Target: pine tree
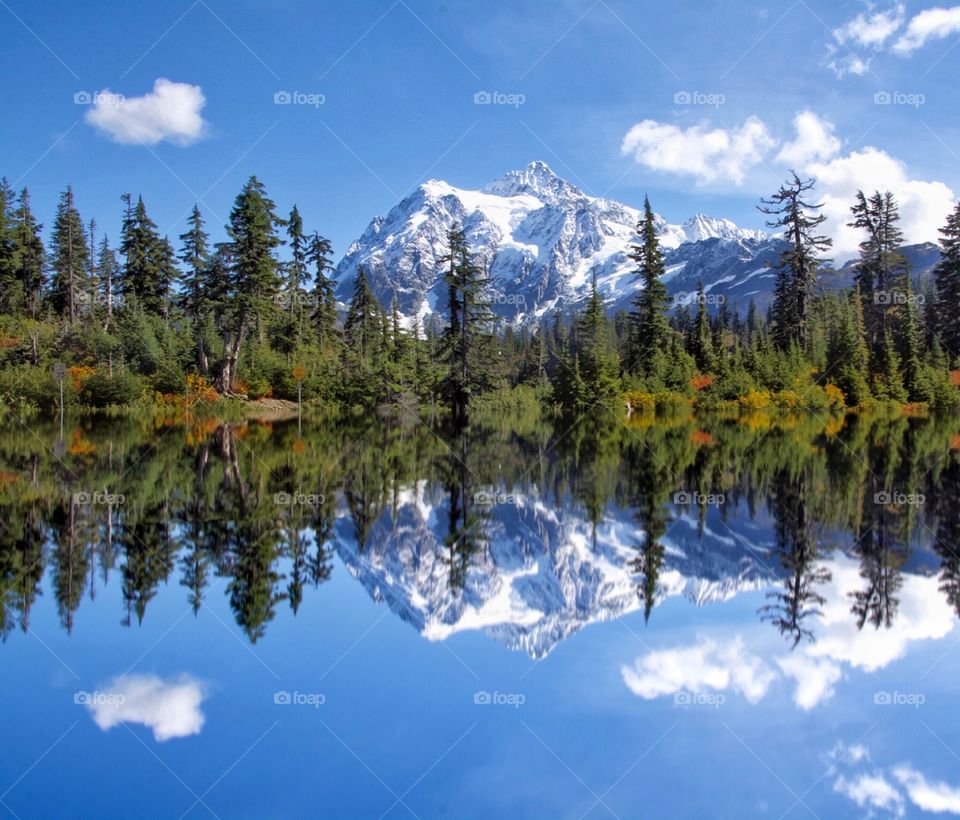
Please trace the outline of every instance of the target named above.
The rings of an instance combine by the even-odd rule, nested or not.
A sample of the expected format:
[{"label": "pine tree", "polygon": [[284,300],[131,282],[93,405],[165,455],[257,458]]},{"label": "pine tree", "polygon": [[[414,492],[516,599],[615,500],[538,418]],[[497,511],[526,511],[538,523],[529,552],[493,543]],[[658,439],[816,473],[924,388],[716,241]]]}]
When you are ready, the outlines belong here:
[{"label": "pine tree", "polygon": [[54,222],[51,240],[51,302],[55,310],[72,324],[78,318],[82,292],[86,285],[87,257],[88,251],[83,224],[75,205],[72,189],[69,185],[60,198]]},{"label": "pine tree", "polygon": [[900,251],[904,236],[898,226],[899,216],[898,206],[890,191],[882,195],[878,190],[868,200],[862,191],[858,191],[856,202],[851,211],[854,218],[849,226],[864,229],[868,234],[860,245],[860,257],[856,267],[855,280],[860,289],[868,344],[871,355],[871,367],[878,369],[877,363],[883,358],[883,344],[893,331],[907,277],[907,263]]},{"label": "pine tree", "polygon": [[215,294],[211,292],[209,277],[211,264],[209,238],[204,228],[204,220],[197,204],[195,204],[189,218],[187,231],[180,235],[181,247],[179,258],[187,269],[182,281],[183,287],[179,305],[191,322],[196,347],[197,359],[201,374],[207,375],[209,367],[205,339],[206,323],[212,307],[212,300]]},{"label": "pine tree", "polygon": [[123,292],[125,303],[138,307],[147,313],[167,317],[169,313],[171,291],[177,275],[175,256],[168,240],[159,236],[156,226],[147,213],[142,197],[138,197],[136,205],[130,208],[130,197],[127,193],[123,198],[127,208],[121,231],[120,249],[125,261],[123,273]]},{"label": "pine tree", "polygon": [[960,202],[958,202],[945,225],[940,231],[940,260],[935,269],[936,294],[935,317],[935,329],[941,345],[948,353],[952,365],[960,359]]},{"label": "pine tree", "polygon": [[778,269],[775,296],[772,312],[774,321],[773,338],[779,349],[785,349],[795,343],[805,346],[809,345],[808,324],[811,303],[815,295],[818,269],[825,262],[819,256],[833,244],[830,238],[816,233],[817,228],[826,220],[826,215],[818,213],[822,205],[807,201],[806,196],[816,186],[813,179],[802,180],[792,171],[791,178],[769,199],[761,200],[761,212],[775,217],[766,224],[773,228],[783,228],[783,238],[790,245],[782,255]]},{"label": "pine tree", "polygon": [[688,351],[694,358],[697,368],[703,373],[708,373],[714,371],[716,365],[713,346],[713,341],[705,291],[702,281],[699,286],[697,297],[698,309],[693,329],[688,344]]},{"label": "pine tree", "polygon": [[634,301],[635,309],[633,315],[633,335],[629,365],[629,370],[649,376],[654,372],[657,359],[665,350],[671,332],[667,318],[669,298],[662,277],[665,270],[656,230],[655,217],[648,198],[645,198],[643,218],[636,228],[642,242],[632,246],[630,257],[637,263],[637,275],[642,279],[644,287]]},{"label": "pine tree", "polygon": [[17,286],[17,280],[15,270],[15,246],[14,241],[15,219],[14,213],[15,195],[5,176],[0,182],[0,313],[13,313],[18,306],[18,301],[21,294],[20,290]]},{"label": "pine tree", "polygon": [[21,294],[18,299],[30,316],[36,318],[40,305],[41,296],[45,283],[45,251],[42,239],[42,225],[37,223],[31,211],[29,192],[24,187],[20,194],[12,228],[13,254],[13,272]]},{"label": "pine tree", "polygon": [[318,340],[322,348],[332,343],[336,334],[336,303],[332,282],[326,272],[332,269],[332,246],[329,240],[315,232],[310,236],[306,254],[306,261],[314,267],[314,290],[315,307],[313,320]]},{"label": "pine tree", "polygon": [[592,396],[591,403],[606,401],[615,397],[620,389],[617,374],[618,366],[616,354],[612,351],[608,334],[608,326],[604,306],[598,292],[595,273],[591,283],[591,293],[584,312],[578,323],[578,342],[577,353],[578,369],[588,393]]},{"label": "pine tree", "polygon": [[109,244],[108,238],[105,233],[97,249],[97,265],[99,272],[101,292],[104,306],[105,319],[104,324],[105,328],[109,329],[113,316],[116,289],[120,280],[120,267],[116,254]]},{"label": "pine tree", "polygon": [[481,362],[480,358],[490,336],[489,326],[493,318],[489,304],[484,295],[485,279],[470,250],[463,229],[455,224],[447,234],[448,252],[440,261],[447,266],[444,278],[448,288],[448,323],[444,336],[444,351],[448,369],[444,384],[444,397],[457,422],[464,420],[470,398],[488,383],[491,361]]},{"label": "pine tree", "polygon": [[274,251],[281,242],[276,232],[280,221],[276,215],[274,203],[269,199],[263,184],[252,175],[235,200],[227,227],[229,241],[226,246],[230,280],[227,309],[222,329],[224,350],[219,379],[221,391],[231,391],[236,377],[241,347],[246,336],[252,329],[262,330],[262,321],[273,314],[275,298],[280,286],[278,262]]}]

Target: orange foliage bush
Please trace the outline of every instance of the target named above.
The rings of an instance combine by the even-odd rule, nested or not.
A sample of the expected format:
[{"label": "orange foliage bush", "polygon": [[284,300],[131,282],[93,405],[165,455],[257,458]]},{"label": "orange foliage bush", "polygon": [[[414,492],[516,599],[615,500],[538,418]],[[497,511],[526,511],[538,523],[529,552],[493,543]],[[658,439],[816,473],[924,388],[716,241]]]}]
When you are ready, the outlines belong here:
[{"label": "orange foliage bush", "polygon": [[67,369],[75,391],[80,392],[85,382],[96,373],[96,369],[88,366],[73,366]]},{"label": "orange foliage bush", "polygon": [[695,390],[700,391],[710,387],[715,382],[715,376],[708,374],[701,374],[695,376],[690,379],[690,386]]}]

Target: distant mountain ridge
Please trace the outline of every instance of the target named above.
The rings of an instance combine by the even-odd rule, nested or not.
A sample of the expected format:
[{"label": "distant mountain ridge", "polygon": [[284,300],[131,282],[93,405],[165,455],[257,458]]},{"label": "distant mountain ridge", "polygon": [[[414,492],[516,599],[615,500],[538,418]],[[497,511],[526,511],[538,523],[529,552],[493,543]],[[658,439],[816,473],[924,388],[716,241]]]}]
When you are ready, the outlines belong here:
[{"label": "distant mountain ridge", "polygon": [[[439,259],[445,254],[447,231],[456,223],[462,224],[472,250],[489,277],[489,295],[495,315],[515,326],[534,323],[556,311],[567,312],[587,297],[594,274],[602,297],[611,310],[627,308],[641,286],[628,250],[637,240],[636,231],[640,210],[608,198],[589,196],[538,160],[523,169],[510,171],[477,190],[461,189],[441,180],[426,181],[383,216],[374,218],[360,237],[350,245],[334,273],[338,301],[348,303],[359,268],[363,265],[377,299],[386,307],[395,297],[400,313],[408,320],[426,321],[443,313],[446,295]],[[727,219],[698,214],[679,226],[657,217],[657,228],[665,257],[667,286],[677,305],[689,300],[702,282],[707,293],[724,296],[730,307],[744,312],[752,298],[762,310],[772,301],[776,265],[785,243],[761,231],[742,228]],[[938,259],[935,245],[924,245],[905,248],[917,274],[924,274]],[[853,270],[850,263],[824,277],[827,288],[849,283]]]}]

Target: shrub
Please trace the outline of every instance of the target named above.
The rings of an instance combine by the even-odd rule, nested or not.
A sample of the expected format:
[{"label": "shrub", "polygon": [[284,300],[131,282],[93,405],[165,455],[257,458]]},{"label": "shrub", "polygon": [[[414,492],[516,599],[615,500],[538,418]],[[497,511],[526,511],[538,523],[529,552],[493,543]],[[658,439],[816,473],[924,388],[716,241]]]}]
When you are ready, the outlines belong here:
[{"label": "shrub", "polygon": [[127,370],[113,373],[112,379],[107,373],[99,372],[87,379],[80,394],[81,401],[85,404],[98,408],[133,404],[139,397],[143,388],[141,381],[134,375]]}]

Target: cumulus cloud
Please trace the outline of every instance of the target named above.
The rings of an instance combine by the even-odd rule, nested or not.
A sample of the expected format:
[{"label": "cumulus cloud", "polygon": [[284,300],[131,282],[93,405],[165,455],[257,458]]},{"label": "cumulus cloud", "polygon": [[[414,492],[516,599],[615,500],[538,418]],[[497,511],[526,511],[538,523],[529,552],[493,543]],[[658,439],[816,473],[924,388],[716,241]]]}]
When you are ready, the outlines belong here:
[{"label": "cumulus cloud", "polygon": [[803,168],[813,161],[828,160],[838,153],[841,147],[841,142],[834,134],[834,125],[818,116],[810,110],[805,110],[796,115],[793,121],[795,139],[783,145],[776,158],[780,162],[790,167]]},{"label": "cumulus cloud", "polygon": [[852,779],[848,779],[842,776],[836,779],[833,785],[834,790],[852,800],[860,808],[878,809],[891,812],[902,817],[904,813],[904,800],[897,788],[887,781],[881,772],[872,774],[862,774]]},{"label": "cumulus cloud", "polygon": [[954,787],[940,781],[930,781],[921,773],[908,765],[901,765],[894,769],[894,777],[906,791],[911,801],[922,810],[934,813],[941,813],[960,814],[960,788]]},{"label": "cumulus cloud", "polygon": [[909,55],[930,41],[941,39],[956,33],[960,33],[960,5],[951,8],[935,7],[921,11],[911,19],[905,31],[896,41],[893,45],[893,52],[902,55]]},{"label": "cumulus cloud", "polygon": [[633,155],[637,163],[651,170],[693,176],[701,183],[726,181],[741,184],[749,170],[763,162],[774,163],[783,169],[794,168],[801,176],[813,176],[817,182],[817,194],[828,220],[823,229],[834,238],[833,256],[839,263],[854,256],[862,237],[856,229],[848,227],[851,206],[858,190],[869,192],[890,190],[901,205],[901,225],[908,243],[938,242],[940,228],[953,208],[955,193],[941,181],[916,179],[904,163],[881,149],[870,146],[844,154],[833,124],[807,110],[798,113],[793,120],[793,138],[785,141],[774,138],[765,124],[756,117],[751,117],[738,129],[710,129],[702,125],[682,129],[674,125],[646,120],[632,127],[623,139],[622,152]]},{"label": "cumulus cloud", "polygon": [[124,97],[105,89],[96,95],[92,106],[85,116],[87,122],[118,143],[152,145],[166,140],[180,145],[188,145],[202,138],[207,130],[207,123],[200,114],[206,101],[200,86],[157,78],[151,92],[139,97]]},{"label": "cumulus cloud", "polygon": [[863,12],[832,32],[838,42],[844,44],[851,43],[859,46],[879,48],[904,24],[905,8],[901,2],[889,9],[876,12]]},{"label": "cumulus cloud", "polygon": [[635,694],[647,700],[684,691],[700,694],[710,691],[721,692],[729,690],[738,692],[753,704],[764,697],[776,674],[756,656],[747,653],[740,637],[723,644],[703,637],[696,645],[683,648],[654,651],[637,660],[633,666],[622,666],[621,672],[624,682]]},{"label": "cumulus cloud", "polygon": [[[839,79],[848,75],[861,76],[867,73],[870,69],[871,63],[870,59],[853,53],[849,53],[841,57],[830,60],[827,65]],[[829,53],[832,55],[835,54],[835,49],[831,49]]]},{"label": "cumulus cloud", "polygon": [[204,689],[200,682],[190,676],[167,680],[151,675],[133,675],[115,678],[104,687],[86,697],[85,703],[99,729],[106,731],[122,723],[140,723],[150,728],[157,742],[198,734],[206,720],[200,708],[205,695]]},{"label": "cumulus cloud", "polygon": [[738,185],[742,184],[748,171],[761,162],[766,154],[774,147],[775,141],[764,123],[757,116],[750,116],[740,126],[730,129],[719,128],[709,129],[701,124],[682,129],[674,125],[647,119],[633,126],[622,140],[621,150],[624,155],[633,155],[637,162],[652,170],[689,175],[701,183],[728,182]]}]

